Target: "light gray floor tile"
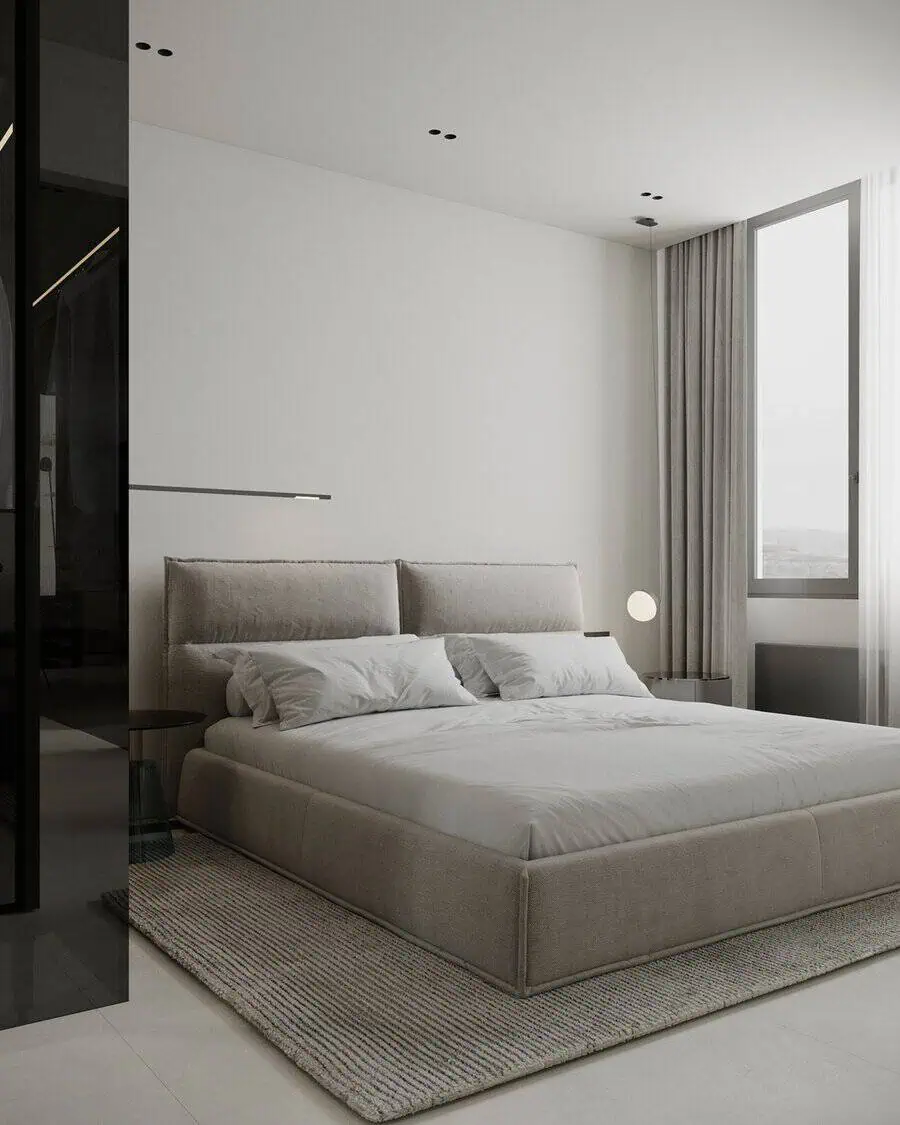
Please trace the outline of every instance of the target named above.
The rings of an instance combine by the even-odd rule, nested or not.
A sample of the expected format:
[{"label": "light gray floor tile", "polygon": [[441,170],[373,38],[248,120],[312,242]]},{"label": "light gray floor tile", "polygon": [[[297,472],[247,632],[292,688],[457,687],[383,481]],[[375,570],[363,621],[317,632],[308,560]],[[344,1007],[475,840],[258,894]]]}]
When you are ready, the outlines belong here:
[{"label": "light gray floor tile", "polygon": [[196,1119],[148,1072],[146,1079],[131,1082],[128,1088],[106,1089],[100,1086],[94,1093],[74,1095],[64,1091],[64,1086],[51,1081],[44,1089],[33,1091],[28,1097],[8,1102],[0,1101],[0,1125],[197,1125]]},{"label": "light gray floor tile", "polygon": [[[418,1120],[451,1125],[536,1125],[559,1121],[571,1125],[722,1125],[896,1125],[900,1120],[900,1016],[894,1011],[900,990],[900,955],[890,955],[847,971],[423,1114]],[[142,938],[133,937],[131,1003],[0,1034],[0,1091],[10,1077],[15,1098],[0,1096],[0,1125],[188,1125],[193,1120],[205,1125],[357,1125],[359,1119],[310,1080],[215,997]],[[40,1076],[54,1074],[55,1090]]]},{"label": "light gray floor tile", "polygon": [[88,1034],[105,1032],[103,1016],[98,1011],[88,1011],[66,1017],[22,1025],[17,1027],[0,1030],[0,1075],[4,1073],[4,1068],[13,1064],[12,1055],[39,1047],[74,1040]]},{"label": "light gray floor tile", "polygon": [[[843,1049],[867,1061],[890,1069],[900,1074],[900,952],[884,956],[780,994],[770,1008],[771,1016],[784,1026],[803,1032],[821,1041]],[[900,1106],[896,1118],[900,1123]]]},{"label": "light gray floor tile", "polygon": [[237,1015],[200,984],[140,938],[132,946],[135,951],[130,1004],[104,1009],[103,1015],[142,1059],[203,1125],[307,1125],[358,1124],[360,1119],[316,1084]]},{"label": "light gray floor tile", "polygon": [[88,1096],[100,1090],[112,1093],[129,1089],[147,1076],[147,1068],[112,1027],[96,1013],[87,1013],[52,1021],[56,1026],[50,1039],[42,1039],[32,1028],[14,1029],[0,1033],[0,1102],[29,1098],[44,1091],[49,1080],[73,1097]]}]

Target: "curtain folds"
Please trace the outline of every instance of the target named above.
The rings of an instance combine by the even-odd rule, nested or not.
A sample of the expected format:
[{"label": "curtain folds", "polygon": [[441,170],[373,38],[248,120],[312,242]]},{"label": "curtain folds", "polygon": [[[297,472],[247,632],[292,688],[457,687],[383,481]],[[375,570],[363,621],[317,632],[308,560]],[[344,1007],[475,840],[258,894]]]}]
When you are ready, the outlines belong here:
[{"label": "curtain folds", "polygon": [[732,677],[734,703],[746,706],[747,654],[746,631],[747,568],[746,452],[747,442],[746,310],[746,224],[737,224],[685,241],[666,250],[661,314],[666,338],[659,372],[662,544],[661,571],[661,657],[663,671],[690,676],[728,674]]},{"label": "curtain folds", "polygon": [[861,189],[860,302],[860,351],[859,632],[861,720],[871,723],[900,727],[900,449],[900,213],[900,168],[863,179]]}]

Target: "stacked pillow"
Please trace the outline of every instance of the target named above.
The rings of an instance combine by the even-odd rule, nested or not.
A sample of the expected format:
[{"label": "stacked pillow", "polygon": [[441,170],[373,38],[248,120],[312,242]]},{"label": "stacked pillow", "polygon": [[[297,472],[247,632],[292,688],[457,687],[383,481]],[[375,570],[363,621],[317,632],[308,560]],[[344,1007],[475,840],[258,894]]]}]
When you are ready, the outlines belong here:
[{"label": "stacked pillow", "polygon": [[387,711],[476,704],[477,700],[458,682],[441,638],[422,639],[403,635],[340,640],[227,646],[216,653],[233,666],[233,674],[225,690],[230,714],[252,714],[254,727],[278,722],[283,731],[333,719]]},{"label": "stacked pillow", "polygon": [[499,698],[506,701],[594,694],[646,697],[651,694],[627,663],[614,637],[588,638],[579,633],[533,633],[529,634],[459,634],[423,639],[406,635],[319,641],[262,643],[223,647],[216,653],[234,667],[226,688],[227,711],[234,716],[252,716],[254,727],[278,722],[283,731],[333,719],[378,712],[476,704],[480,699]]},{"label": "stacked pillow", "polygon": [[[585,637],[582,633],[491,634],[468,635],[465,664],[473,694],[488,684],[491,690],[481,692],[482,699],[493,693],[505,701],[580,695],[606,694],[635,697],[649,697],[650,692],[627,662],[616,640],[611,637]],[[472,676],[473,658],[481,665],[481,676]]]}]

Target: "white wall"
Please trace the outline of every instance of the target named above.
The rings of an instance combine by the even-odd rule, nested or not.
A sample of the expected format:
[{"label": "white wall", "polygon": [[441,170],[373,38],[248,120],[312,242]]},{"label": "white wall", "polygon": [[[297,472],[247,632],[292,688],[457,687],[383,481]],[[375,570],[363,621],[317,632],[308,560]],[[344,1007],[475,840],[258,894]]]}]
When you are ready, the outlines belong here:
[{"label": "white wall", "polygon": [[625,623],[624,601],[631,588],[658,586],[655,412],[650,369],[649,257],[645,252],[164,130],[133,123],[131,163],[130,457],[132,482],[334,493],[331,504],[132,493],[132,692],[134,704],[154,702],[158,686],[163,556],[549,561],[576,560],[582,569],[588,626],[617,630],[635,664],[655,666],[656,630]]}]

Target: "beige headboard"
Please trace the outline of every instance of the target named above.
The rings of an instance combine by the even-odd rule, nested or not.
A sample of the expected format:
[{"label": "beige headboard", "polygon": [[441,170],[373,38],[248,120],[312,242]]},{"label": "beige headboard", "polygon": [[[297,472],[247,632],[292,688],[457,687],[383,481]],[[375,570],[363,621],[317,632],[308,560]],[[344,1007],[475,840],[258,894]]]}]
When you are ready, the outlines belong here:
[{"label": "beige headboard", "polygon": [[425,563],[400,561],[399,568],[402,632],[419,634],[574,631],[583,630],[582,593],[577,569],[574,564]]},{"label": "beige headboard", "polygon": [[[232,669],[216,655],[222,647],[242,642],[305,640],[410,633],[429,635],[456,632],[524,632],[581,630],[584,624],[578,569],[572,564],[520,564],[221,560],[166,558],[165,563],[165,707],[204,712],[207,725],[225,716],[225,686]],[[183,757],[203,739],[200,728],[167,734],[165,790],[173,805]]]}]

